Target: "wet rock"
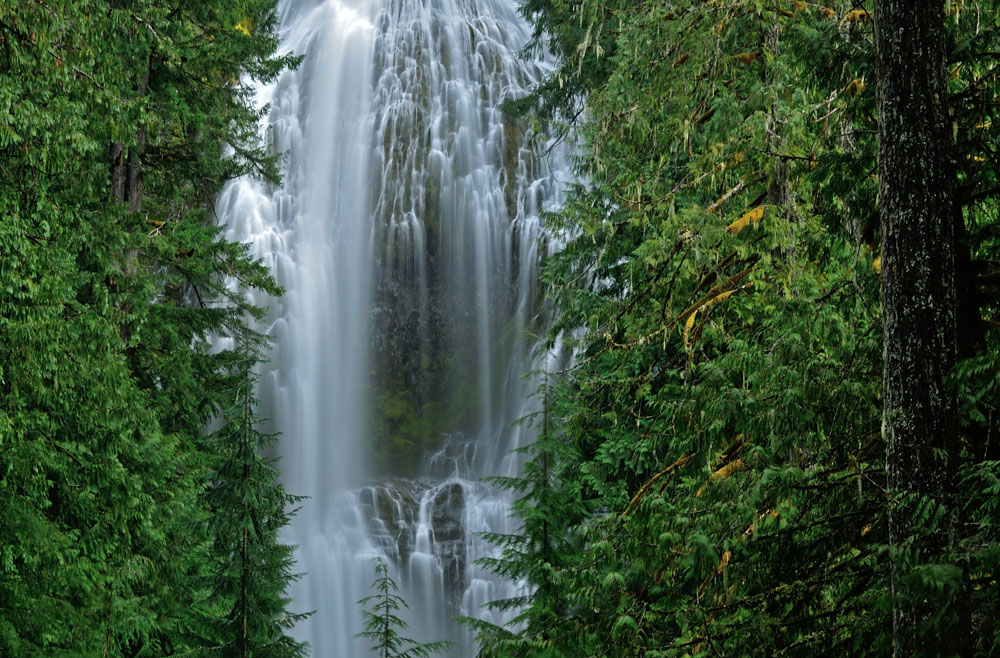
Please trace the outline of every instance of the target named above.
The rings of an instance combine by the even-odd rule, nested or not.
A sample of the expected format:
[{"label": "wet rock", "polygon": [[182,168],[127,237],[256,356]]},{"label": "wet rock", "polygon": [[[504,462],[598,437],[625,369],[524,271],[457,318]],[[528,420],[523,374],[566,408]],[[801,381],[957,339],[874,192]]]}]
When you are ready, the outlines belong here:
[{"label": "wet rock", "polygon": [[391,481],[363,489],[359,493],[359,502],[364,508],[365,515],[369,523],[369,531],[373,540],[386,554],[404,562],[413,551],[414,535],[414,528],[419,515],[419,502],[423,492],[423,488],[410,481]]},{"label": "wet rock", "polygon": [[431,519],[435,540],[440,543],[444,542],[464,540],[462,518],[465,502],[465,494],[464,489],[459,482],[452,482],[442,486],[433,498]]},{"label": "wet rock", "polygon": [[458,614],[458,605],[466,586],[465,573],[468,560],[468,545],[464,520],[467,493],[462,482],[452,481],[434,485],[422,481],[401,479],[383,482],[357,491],[357,500],[362,513],[367,520],[370,537],[377,547],[388,557],[400,565],[407,565],[414,552],[418,527],[426,523],[430,530],[431,549],[441,571],[452,614]]},{"label": "wet rock", "polygon": [[465,569],[467,561],[467,544],[463,521],[465,502],[465,491],[460,482],[452,482],[442,486],[434,496],[432,503],[431,520],[436,546],[436,552],[443,570],[445,587],[450,594],[450,600],[455,601],[460,600],[465,587]]}]

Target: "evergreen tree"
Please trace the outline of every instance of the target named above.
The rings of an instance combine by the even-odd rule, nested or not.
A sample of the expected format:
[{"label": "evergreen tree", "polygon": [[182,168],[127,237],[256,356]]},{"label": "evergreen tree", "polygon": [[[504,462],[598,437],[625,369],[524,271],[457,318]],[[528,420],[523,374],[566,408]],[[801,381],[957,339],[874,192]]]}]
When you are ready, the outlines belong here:
[{"label": "evergreen tree", "polygon": [[5,547],[0,588],[0,652],[11,655],[121,655],[143,645],[161,647],[160,633],[180,630],[178,615],[192,596],[184,577],[194,563],[175,568],[170,559],[176,552],[197,556],[203,541],[185,530],[203,518],[195,503],[203,474],[199,457],[176,436],[163,433],[148,394],[135,386],[121,338],[121,317],[108,292],[115,286],[110,253],[125,253],[130,235],[107,206],[107,171],[94,117],[114,121],[127,103],[110,77],[95,64],[94,44],[106,38],[104,16],[85,3],[72,3],[58,14],[43,3],[23,3],[4,10],[0,44],[5,116],[2,122],[2,260],[2,335],[0,496],[5,510],[0,541]]},{"label": "evergreen tree", "polygon": [[278,533],[289,521],[288,507],[300,499],[285,493],[271,459],[264,457],[261,452],[277,437],[258,432],[254,393],[257,380],[254,368],[260,364],[264,337],[247,330],[241,337],[237,352],[240,357],[233,374],[232,403],[223,413],[224,427],[212,435],[218,467],[213,470],[215,483],[207,493],[211,533],[215,541],[213,552],[217,562],[211,581],[215,599],[227,614],[217,617],[217,640],[222,648],[218,655],[243,658],[305,656],[305,646],[284,633],[307,615],[286,613],[289,601],[283,592],[293,579],[293,548],[280,543]]},{"label": "evergreen tree", "polygon": [[371,649],[381,658],[423,658],[447,650],[449,642],[437,642],[421,643],[401,635],[409,626],[396,614],[408,606],[405,601],[398,593],[398,587],[395,582],[389,575],[386,563],[380,558],[374,559],[376,577],[372,584],[375,593],[358,601],[360,606],[371,606],[362,611],[366,629],[356,636],[365,637],[373,642]]},{"label": "evergreen tree", "polygon": [[585,536],[573,526],[585,513],[580,490],[571,479],[560,477],[559,470],[574,458],[555,426],[551,378],[545,374],[538,392],[542,402],[541,410],[519,421],[538,425],[539,433],[532,447],[520,449],[533,457],[525,465],[523,475],[517,478],[494,477],[491,482],[518,495],[511,511],[523,522],[516,534],[483,533],[486,540],[503,547],[500,558],[481,558],[481,563],[512,582],[532,583],[533,589],[521,596],[490,602],[490,609],[516,613],[511,624],[524,629],[522,633],[513,633],[506,629],[474,618],[463,618],[463,623],[479,632],[481,655],[522,655],[545,656],[553,638],[558,636],[569,610],[565,604],[561,578],[562,573],[573,568],[572,557],[581,547]]},{"label": "evergreen tree", "polygon": [[[486,655],[640,656],[727,655],[886,655],[892,651],[889,518],[881,428],[882,352],[876,162],[877,118],[872,14],[862,7],[799,2],[607,3],[528,3],[525,8],[559,65],[535,94],[509,108],[576,124],[581,181],[548,224],[566,240],[566,247],[546,263],[545,276],[560,313],[556,330],[576,345],[576,362],[554,389],[558,451],[549,437],[538,444],[524,491],[539,471],[555,474],[550,489],[580,503],[559,517],[564,538],[550,574],[528,569],[537,557],[509,552],[503,571],[526,574],[535,589],[518,629],[483,630]],[[996,213],[981,202],[993,196],[994,113],[996,12],[977,13],[961,2],[948,3],[948,86],[958,133],[949,156],[960,193],[958,279],[962,362],[948,375],[964,406],[962,456],[955,481],[950,542],[938,566],[913,573],[952,607],[933,622],[944,638],[967,633],[967,653],[989,654],[997,640],[990,613],[997,590],[984,585],[997,556],[996,509],[983,498],[995,476],[992,401],[997,386],[983,375],[996,358],[995,334],[983,328],[994,316],[996,296],[990,279],[969,273],[992,271],[985,245],[994,243]],[[539,488],[519,509],[529,544],[540,545],[545,532],[528,521],[548,493]],[[938,508],[921,504],[916,511],[934,526],[942,520]]]},{"label": "evergreen tree", "polygon": [[[0,384],[0,639],[0,653],[13,656],[174,654],[213,647],[212,620],[221,604],[206,583],[215,548],[205,490],[218,482],[218,457],[205,423],[232,403],[224,387],[240,354],[209,349],[210,336],[235,336],[244,331],[248,308],[241,292],[229,290],[227,279],[277,293],[265,268],[249,257],[245,246],[226,242],[209,220],[210,199],[227,178],[245,173],[274,174],[274,160],[257,140],[258,112],[241,74],[267,79],[294,60],[274,57],[274,2],[202,3],[81,1],[66,3],[27,2],[0,8]],[[285,587],[280,571],[271,570],[273,589]]]},{"label": "evergreen tree", "polygon": [[[885,384],[884,429],[890,494],[898,497],[889,514],[889,535],[893,564],[893,631],[894,656],[965,654],[954,636],[946,637],[934,617],[945,617],[956,590],[963,586],[961,568],[941,563],[953,519],[959,445],[956,395],[945,380],[954,367],[958,353],[955,212],[955,178],[952,166],[944,64],[945,36],[943,3],[931,3],[917,7],[902,3],[876,1],[875,16],[879,89],[879,207],[881,219],[882,304],[885,339]],[[950,581],[942,588],[939,577],[930,579],[931,588],[912,582],[915,569],[943,571]],[[915,514],[914,503],[932,507],[931,519]]]}]

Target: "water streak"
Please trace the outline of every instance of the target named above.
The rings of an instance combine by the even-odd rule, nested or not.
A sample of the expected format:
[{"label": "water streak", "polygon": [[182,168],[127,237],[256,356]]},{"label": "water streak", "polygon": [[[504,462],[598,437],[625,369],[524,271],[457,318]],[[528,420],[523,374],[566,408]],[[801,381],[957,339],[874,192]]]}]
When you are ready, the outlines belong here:
[{"label": "water streak", "polygon": [[[518,593],[521,584],[503,582],[474,563],[476,558],[496,552],[476,532],[512,532],[507,495],[479,481],[484,475],[515,475],[519,464],[508,452],[532,439],[530,427],[510,424],[532,410],[533,333],[543,325],[537,270],[543,244],[539,213],[557,202],[565,161],[558,151],[545,162],[538,155],[544,141],[499,112],[500,102],[521,95],[541,75],[540,67],[517,56],[530,36],[513,0],[291,0],[281,5],[282,51],[305,55],[301,66],[258,90],[258,100],[271,106],[261,130],[287,158],[282,186],[276,190],[251,180],[235,181],[221,195],[217,205],[230,239],[248,241],[287,291],[281,300],[258,300],[270,309],[266,327],[275,347],[261,380],[262,413],[282,436],[279,449],[283,479],[290,492],[308,496],[285,539],[298,545],[297,558],[306,575],[291,591],[295,608],[317,612],[295,631],[319,657],[367,656],[367,642],[353,637],[363,628],[356,601],[367,594],[374,556],[384,556],[411,606],[409,618],[413,637],[454,640],[453,656],[474,656],[473,638],[450,619],[459,614],[503,622],[483,607],[487,601]],[[398,464],[408,453],[390,452],[398,444],[426,449],[420,463]],[[394,420],[432,435],[416,439]],[[408,480],[386,472],[390,466],[407,473]]]}]

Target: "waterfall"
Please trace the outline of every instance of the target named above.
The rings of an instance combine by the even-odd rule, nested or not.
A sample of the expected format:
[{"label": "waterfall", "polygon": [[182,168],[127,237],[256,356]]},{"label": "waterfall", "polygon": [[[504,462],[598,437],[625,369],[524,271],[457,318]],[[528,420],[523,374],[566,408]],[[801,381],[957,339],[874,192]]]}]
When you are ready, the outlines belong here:
[{"label": "waterfall", "polygon": [[277,189],[247,178],[232,182],[221,194],[216,205],[229,239],[245,241],[272,270],[286,294],[280,299],[257,299],[269,311],[264,330],[274,346],[260,379],[261,414],[281,437],[278,448],[283,482],[290,493],[307,496],[286,534],[304,577],[290,591],[295,611],[316,611],[295,630],[318,658],[368,656],[357,600],[368,594],[374,556],[385,558],[409,605],[410,636],[423,640],[451,639],[453,656],[474,656],[474,639],[451,619],[460,614],[502,623],[483,604],[518,593],[523,584],[504,582],[474,562],[497,551],[476,534],[483,531],[514,532],[508,494],[482,482],[484,476],[517,474],[518,460],[510,451],[533,440],[530,424],[512,424],[536,408],[530,372],[537,367],[533,335],[543,329],[543,302],[537,280],[542,237],[539,214],[559,203],[559,180],[566,177],[566,158],[541,136],[499,113],[500,102],[522,95],[541,76],[541,65],[518,57],[530,34],[513,0],[287,0],[280,5],[281,51],[305,55],[300,67],[257,89],[258,102],[269,107],[260,129],[276,152],[286,154],[282,184]]}]

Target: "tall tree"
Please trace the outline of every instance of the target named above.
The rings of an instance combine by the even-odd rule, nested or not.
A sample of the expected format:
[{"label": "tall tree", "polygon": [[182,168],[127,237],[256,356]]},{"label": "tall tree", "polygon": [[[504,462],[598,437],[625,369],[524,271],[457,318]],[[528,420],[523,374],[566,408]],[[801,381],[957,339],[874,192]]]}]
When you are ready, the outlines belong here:
[{"label": "tall tree", "polygon": [[[874,190],[864,173],[874,153],[864,115],[873,96],[864,84],[866,27],[863,11],[837,13],[814,4],[672,3],[535,4],[536,17],[553,26],[555,54],[566,59],[554,75],[583,97],[537,104],[567,114],[586,104],[578,134],[585,145],[578,169],[588,183],[572,188],[566,208],[551,218],[550,229],[565,232],[566,247],[547,262],[544,273],[560,310],[557,328],[577,349],[577,361],[552,388],[552,426],[527,474],[548,473],[544,488],[525,482],[530,497],[520,514],[532,546],[545,546],[545,530],[581,539],[549,546],[555,560],[525,550],[526,577],[536,588],[520,638],[485,642],[492,655],[615,656],[715,654],[738,655],[748,647],[772,655],[804,655],[888,644],[876,603],[883,588],[874,553],[884,531],[879,500],[881,462],[877,445],[877,276],[860,234]],[[552,527],[534,520],[548,498],[578,500]]]},{"label": "tall tree", "polygon": [[216,481],[207,494],[210,516],[209,528],[214,539],[214,569],[210,579],[215,601],[224,613],[215,617],[215,640],[221,648],[216,654],[228,658],[299,658],[307,654],[305,645],[288,636],[287,631],[308,615],[286,611],[290,601],[285,595],[286,585],[297,577],[293,572],[293,548],[280,542],[277,534],[288,522],[291,513],[288,508],[300,499],[287,494],[279,482],[273,462],[261,452],[278,437],[259,432],[255,393],[257,378],[255,370],[260,364],[262,351],[266,343],[263,336],[247,328],[239,338],[229,390],[233,402],[223,411],[224,426],[211,437],[216,459],[213,471]]},{"label": "tall tree", "polygon": [[[265,268],[248,255],[246,246],[225,241],[210,219],[210,199],[227,179],[247,172],[274,175],[275,163],[258,137],[259,111],[241,74],[268,80],[293,60],[275,57],[275,1],[249,0],[234,3],[120,2],[81,0],[75,3],[31,1],[0,6],[0,468],[0,655],[163,655],[218,648],[212,621],[233,609],[235,598],[220,600],[209,586],[211,568],[230,556],[232,545],[214,543],[205,489],[223,478],[219,445],[204,433],[207,421],[232,406],[230,382],[243,358],[238,351],[212,349],[210,338],[241,335],[251,308],[230,282],[278,293]],[[259,573],[272,593],[284,590],[288,572],[265,568]],[[286,616],[269,609],[263,612],[277,623]]]},{"label": "tall tree", "polygon": [[[878,160],[882,274],[882,313],[884,332],[884,430],[889,490],[894,497],[889,516],[889,539],[892,555],[894,656],[943,655],[956,639],[942,634],[933,620],[947,607],[952,591],[922,586],[914,570],[940,567],[951,534],[959,450],[957,405],[954,390],[945,382],[956,364],[958,351],[955,211],[955,176],[945,73],[945,18],[943,2],[910,3],[899,0],[877,0],[874,7],[877,58],[879,142]],[[932,511],[919,514],[920,506]]]},{"label": "tall tree", "polygon": [[[548,223],[566,242],[544,267],[558,309],[557,332],[576,348],[576,364],[558,375],[551,406],[557,430],[540,442],[522,485],[524,533],[513,546],[542,546],[550,524],[536,521],[553,490],[576,504],[556,517],[563,541],[546,561],[535,551],[511,552],[498,567],[533,584],[519,632],[488,634],[483,646],[489,656],[888,655],[893,651],[892,604],[914,621],[911,630],[970,640],[955,651],[971,654],[995,651],[998,548],[996,433],[996,337],[981,321],[995,318],[996,173],[997,3],[950,2],[927,58],[947,52],[947,78],[921,102],[953,107],[943,145],[934,133],[945,170],[928,170],[930,195],[941,194],[937,221],[953,224],[953,302],[964,320],[950,320],[960,345],[943,348],[933,377],[951,412],[952,444],[903,457],[923,460],[931,480],[886,499],[886,448],[882,445],[883,351],[879,288],[899,280],[900,267],[933,266],[938,254],[882,269],[878,207],[877,144],[876,67],[872,12],[852,2],[530,2],[524,5],[559,64],[536,92],[510,109],[531,108],[543,117],[576,122],[582,179]],[[911,154],[896,157],[893,175],[912,175]],[[931,333],[950,330],[926,319],[910,330]],[[889,553],[898,567],[899,596],[893,597]],[[896,52],[890,62],[904,72],[916,64]]]}]

